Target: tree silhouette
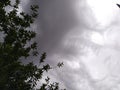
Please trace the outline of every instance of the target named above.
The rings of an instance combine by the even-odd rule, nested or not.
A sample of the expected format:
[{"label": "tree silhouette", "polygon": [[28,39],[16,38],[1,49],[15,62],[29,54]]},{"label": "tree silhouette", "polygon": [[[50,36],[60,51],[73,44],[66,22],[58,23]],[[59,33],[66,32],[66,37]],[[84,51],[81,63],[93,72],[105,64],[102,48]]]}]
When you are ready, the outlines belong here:
[{"label": "tree silhouette", "polygon": [[[32,41],[31,41],[36,35],[36,33],[34,31],[30,30],[31,25],[33,24],[38,15],[38,6],[34,5],[31,6],[31,14],[30,14],[23,12],[18,12],[20,2],[19,0],[15,0],[14,4],[13,1],[11,4],[11,0],[0,0],[0,36],[1,34],[0,43],[0,90],[33,90],[37,84],[37,81],[41,80],[44,73],[52,69],[50,65],[49,64],[45,64],[44,61],[46,57],[46,53],[43,53],[40,58],[39,62],[39,66],[35,65],[32,61],[27,64],[22,63],[20,59],[23,58],[25,59],[32,55],[34,56],[38,56],[39,54],[37,51],[37,43]],[[53,83],[50,83],[50,79],[48,76],[45,80],[46,83],[41,83],[41,85],[39,89],[37,90],[59,90],[59,85],[57,82]],[[62,63],[58,63],[58,67],[62,66],[64,64]],[[31,44],[28,44],[28,42],[31,42]]]}]

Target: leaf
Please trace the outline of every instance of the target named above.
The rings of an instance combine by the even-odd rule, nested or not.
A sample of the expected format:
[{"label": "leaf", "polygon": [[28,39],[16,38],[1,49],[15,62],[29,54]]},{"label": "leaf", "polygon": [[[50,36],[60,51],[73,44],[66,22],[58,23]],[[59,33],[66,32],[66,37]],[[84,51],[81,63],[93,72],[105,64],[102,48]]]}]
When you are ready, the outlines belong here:
[{"label": "leaf", "polygon": [[43,63],[46,57],[46,53],[43,53],[40,58],[40,62],[38,63]]},{"label": "leaf", "polygon": [[59,62],[57,65],[59,67],[61,67],[65,64],[63,62]]}]

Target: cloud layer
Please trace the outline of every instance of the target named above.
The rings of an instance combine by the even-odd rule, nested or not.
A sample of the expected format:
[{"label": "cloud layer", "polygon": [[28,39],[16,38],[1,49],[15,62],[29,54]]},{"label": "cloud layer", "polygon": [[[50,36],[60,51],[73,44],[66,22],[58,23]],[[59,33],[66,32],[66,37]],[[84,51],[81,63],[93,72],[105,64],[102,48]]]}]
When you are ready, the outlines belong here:
[{"label": "cloud layer", "polygon": [[55,69],[55,72],[50,71],[50,75],[53,79],[61,82],[60,84],[68,90],[119,90],[120,75],[119,70],[120,69],[119,64],[120,64],[119,59],[119,53],[120,55],[119,46],[120,48],[119,37],[120,32],[119,29],[119,23],[120,25],[119,15],[120,13],[116,13],[118,14],[112,18],[114,18],[107,26],[107,27],[100,26],[96,19],[95,20],[94,14],[87,2],[87,0],[41,0],[37,1],[27,2],[24,4],[23,2],[24,10],[28,11],[27,9],[29,5],[35,3],[39,5],[39,16],[33,27],[37,33],[37,37],[36,39],[38,43],[39,47],[39,51],[41,52],[46,51],[48,56],[47,58],[47,62],[51,63],[53,65],[59,61],[63,61],[65,65],[62,69],[58,70],[59,69]]}]

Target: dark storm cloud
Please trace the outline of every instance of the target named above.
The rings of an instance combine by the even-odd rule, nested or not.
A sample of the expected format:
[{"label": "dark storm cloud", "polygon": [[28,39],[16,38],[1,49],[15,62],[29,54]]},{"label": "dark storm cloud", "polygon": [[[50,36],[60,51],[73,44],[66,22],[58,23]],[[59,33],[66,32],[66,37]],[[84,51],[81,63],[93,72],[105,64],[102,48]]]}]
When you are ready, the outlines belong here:
[{"label": "dark storm cloud", "polygon": [[[39,17],[37,19],[36,24],[37,28],[36,29],[38,34],[37,39],[39,43],[38,43],[40,47],[39,49],[43,51],[50,52],[52,51],[60,45],[61,41],[64,37],[69,31],[70,29],[75,27],[75,26],[78,22],[74,8],[74,6],[73,6],[76,2],[76,0],[72,1],[74,0],[41,0],[37,1],[29,2],[28,6],[29,5],[34,3],[39,5]],[[82,16],[81,17],[82,19]]]},{"label": "dark storm cloud", "polygon": [[48,1],[46,4],[44,0],[42,6],[43,4],[43,6],[40,11],[40,19],[39,19],[41,23],[40,22],[41,26],[41,28],[42,32],[41,30],[42,35],[41,42],[43,44],[40,44],[41,48],[45,49],[45,51],[50,51],[60,44],[61,40],[68,31],[68,29],[69,31],[71,27],[72,28],[75,24],[76,23],[74,14],[72,8],[71,8],[72,6],[70,2],[69,0],[69,2],[61,0],[57,1],[59,0],[51,0],[53,1]]},{"label": "dark storm cloud", "polygon": [[[89,13],[85,15],[84,12],[86,12],[87,8],[84,5],[85,0],[36,0],[33,1],[31,1],[26,4],[24,9],[25,11],[29,11],[28,8],[30,4],[38,4],[39,6],[39,16],[36,21],[34,25],[33,24],[33,29],[35,28],[36,33],[37,31],[37,35],[36,39],[39,46],[38,45],[39,52],[43,52],[43,51],[47,52],[47,62],[48,62],[54,65],[54,63],[61,61],[64,61],[65,65],[62,70],[62,71],[59,72],[59,70],[54,70],[56,74],[56,76],[52,73],[49,74],[54,78],[52,79],[56,79],[61,82],[62,82],[63,86],[69,90],[77,90],[81,88],[82,89],[84,85],[85,90],[89,90],[89,85],[91,81],[89,76],[86,75],[89,73],[85,73],[88,71],[83,67],[81,66],[80,61],[78,58],[73,58],[78,56],[77,51],[81,49],[76,48],[75,43],[78,42],[82,42],[84,41],[83,38],[73,38],[73,40],[71,39],[70,38],[74,36],[81,36],[84,31],[84,30],[88,29],[87,25],[89,26],[87,22],[87,21],[89,17]],[[78,17],[76,12],[76,8],[78,8],[79,18]],[[64,43],[67,41],[71,43],[69,44],[68,42],[65,46]],[[80,83],[83,83],[80,88],[79,85]],[[76,3],[80,3],[81,6],[79,8],[79,4]],[[87,17],[88,18],[84,19],[86,15]]]}]

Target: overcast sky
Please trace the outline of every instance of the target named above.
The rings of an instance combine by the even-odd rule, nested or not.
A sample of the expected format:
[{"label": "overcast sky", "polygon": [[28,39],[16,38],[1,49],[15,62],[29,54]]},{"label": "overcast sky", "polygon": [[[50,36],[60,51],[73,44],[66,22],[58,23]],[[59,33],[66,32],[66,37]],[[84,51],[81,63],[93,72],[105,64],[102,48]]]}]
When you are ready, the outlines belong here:
[{"label": "overcast sky", "polygon": [[64,63],[64,67],[60,69],[55,69],[55,71],[50,73],[51,78],[56,81],[60,82],[61,86],[66,88],[68,90],[120,90],[120,39],[120,10],[116,5],[116,3],[120,3],[120,1],[114,0],[34,0],[33,2],[29,2],[29,0],[23,0],[22,6],[23,5],[25,10],[27,11],[28,5],[35,3],[39,4],[39,15],[33,28],[37,33],[37,37],[36,39],[38,43],[39,47],[38,47],[40,52],[46,51],[48,56],[46,60],[53,65],[59,61],[63,61]]}]

